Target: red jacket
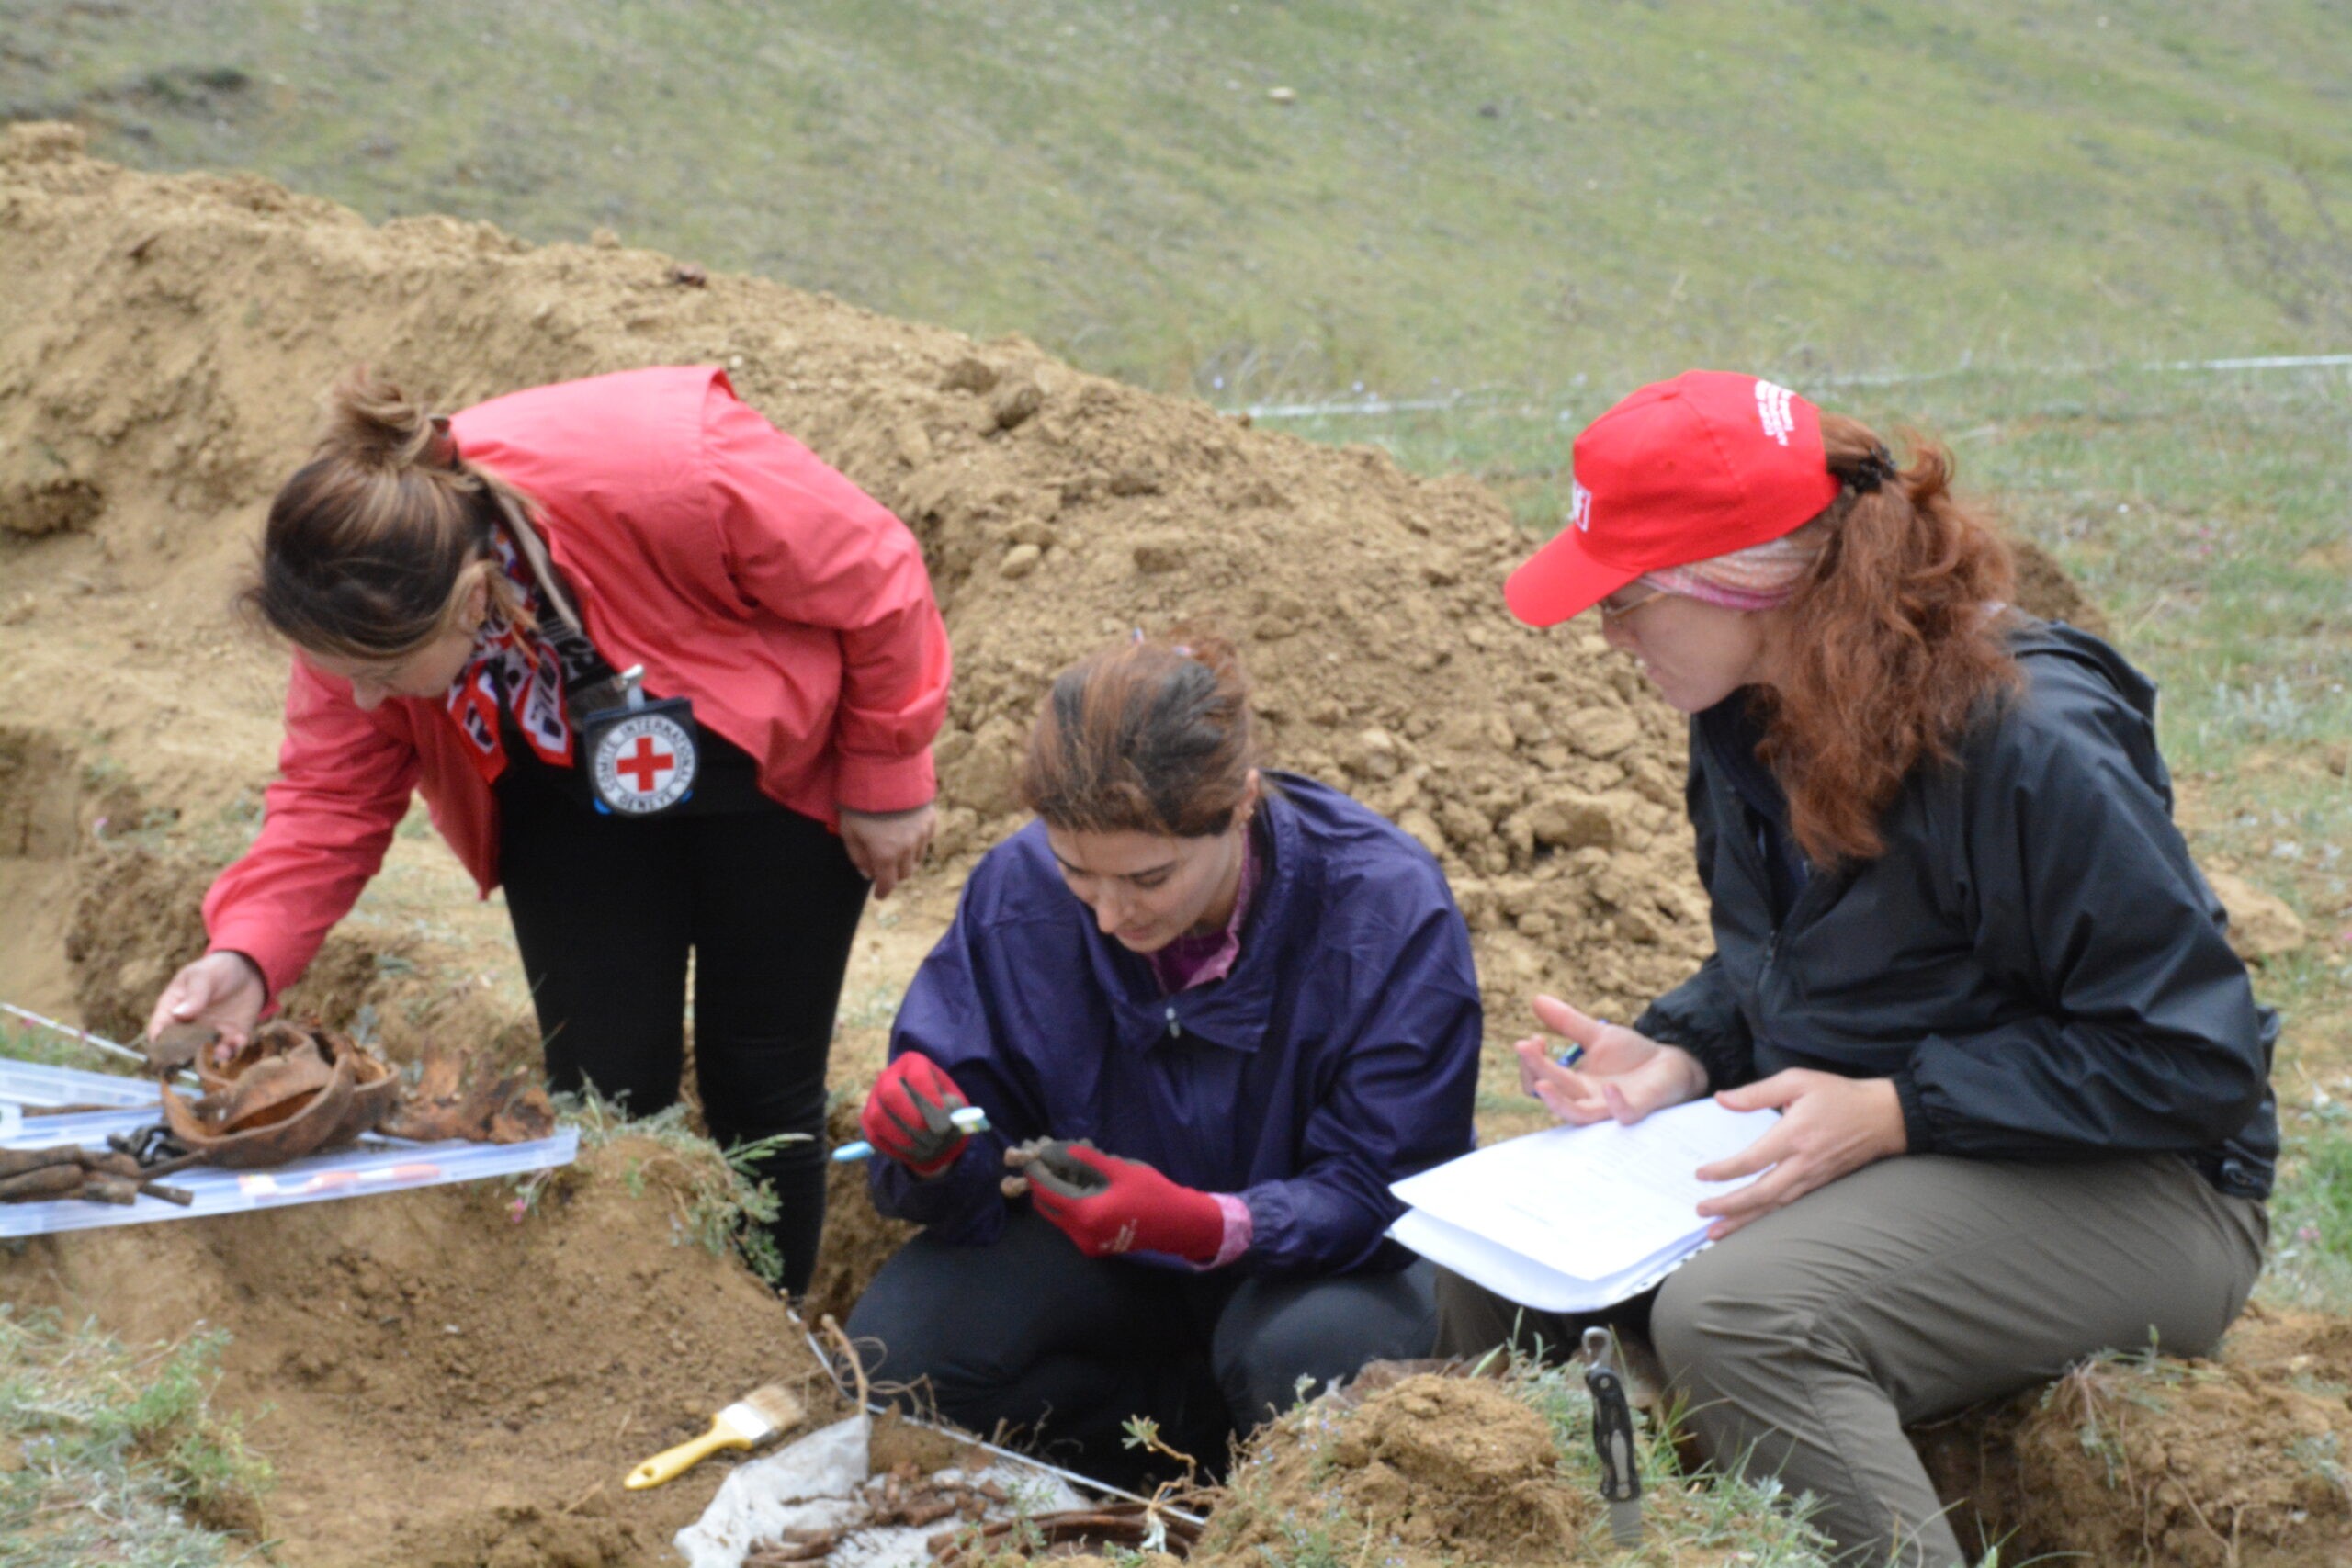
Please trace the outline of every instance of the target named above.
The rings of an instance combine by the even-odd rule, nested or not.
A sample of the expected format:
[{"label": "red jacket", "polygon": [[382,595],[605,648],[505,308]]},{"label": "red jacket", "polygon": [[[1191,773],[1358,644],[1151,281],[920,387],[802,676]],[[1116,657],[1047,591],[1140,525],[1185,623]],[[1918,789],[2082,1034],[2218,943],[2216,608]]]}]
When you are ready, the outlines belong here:
[{"label": "red jacket", "polygon": [[[760,760],[763,790],[786,807],[835,826],[839,805],[876,813],[921,806],[935,794],[930,744],[944,716],[952,660],[917,542],[895,516],[737,399],[721,370],[684,367],[627,372],[517,392],[455,415],[452,430],[463,456],[509,480],[533,500],[552,557],[574,590],[593,643],[616,668],[643,663],[650,690],[691,697],[699,722]],[[435,825],[486,894],[498,884],[498,807],[440,700],[390,698],[370,713],[355,705],[348,682],[322,674],[294,660],[278,778],[266,791],[265,823],[252,848],[214,883],[203,905],[210,949],[241,951],[259,963],[274,996],[296,980],[377,869],[415,788],[422,788]]]}]

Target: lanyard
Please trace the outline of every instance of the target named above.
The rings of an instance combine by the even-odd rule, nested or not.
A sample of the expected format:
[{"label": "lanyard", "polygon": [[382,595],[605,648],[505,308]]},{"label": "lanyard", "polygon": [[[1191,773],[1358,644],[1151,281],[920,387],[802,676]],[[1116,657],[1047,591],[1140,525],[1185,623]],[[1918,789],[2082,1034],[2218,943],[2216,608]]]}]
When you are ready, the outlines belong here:
[{"label": "lanyard", "polygon": [[492,490],[511,537],[551,612],[537,628],[562,665],[566,712],[575,728],[582,728],[591,714],[627,705],[635,684],[618,673],[585,636],[584,621],[573,604],[539,537],[511,497]]},{"label": "lanyard", "polygon": [[660,814],[690,798],[699,762],[698,732],[689,701],[683,696],[650,701],[639,688],[642,665],[617,673],[594,646],[537,535],[511,499],[494,491],[517,549],[538,584],[550,612],[539,630],[564,666],[566,712],[581,739],[581,750],[593,796],[600,812],[639,818]]}]

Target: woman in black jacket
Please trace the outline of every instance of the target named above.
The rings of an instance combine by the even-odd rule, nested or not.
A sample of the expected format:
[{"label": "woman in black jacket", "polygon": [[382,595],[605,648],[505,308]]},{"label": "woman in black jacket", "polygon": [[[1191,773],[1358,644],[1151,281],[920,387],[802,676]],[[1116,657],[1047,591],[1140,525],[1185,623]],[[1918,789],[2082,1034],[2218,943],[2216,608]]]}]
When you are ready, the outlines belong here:
[{"label": "woman in black jacket", "polygon": [[[1651,1337],[1702,1443],[1719,1464],[1770,1472],[1820,1500],[1815,1520],[1852,1562],[1951,1564],[1962,1553],[1902,1428],[2049,1377],[2100,1348],[2207,1349],[2239,1311],[2261,1265],[2278,1126],[2267,1084],[2276,1016],[2256,1006],[2216,902],[2171,820],[2170,782],[2155,744],[2153,687],[2098,638],[2013,612],[2007,547],[1951,497],[1946,454],[1924,442],[1901,471],[1871,432],[1755,378],[1697,372],[1635,392],[1577,440],[1575,525],[1521,567],[1506,589],[1514,614],[1541,626],[1598,606],[1610,644],[1634,655],[1669,704],[1692,716],[1688,799],[1717,949],[1694,976],[1623,1028],[1538,998],[1538,1021],[1582,1049],[1566,1067],[1540,1036],[1519,1043],[1524,1085],[1566,1122],[1623,1121],[1713,1091],[1728,1106],[1783,1113],[1752,1147],[1698,1174],[1746,1183],[1702,1204],[1717,1244],[1667,1280],[1651,1303]],[[1574,1344],[1566,1328],[1449,1276],[1441,1286],[1443,1349],[1475,1352],[1519,1333]]]}]

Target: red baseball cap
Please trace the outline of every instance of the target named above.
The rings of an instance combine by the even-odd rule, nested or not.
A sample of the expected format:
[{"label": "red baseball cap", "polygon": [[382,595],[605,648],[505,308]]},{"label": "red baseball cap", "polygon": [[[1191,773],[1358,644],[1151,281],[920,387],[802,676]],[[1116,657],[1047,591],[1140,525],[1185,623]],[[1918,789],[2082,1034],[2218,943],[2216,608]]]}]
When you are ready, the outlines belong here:
[{"label": "red baseball cap", "polygon": [[1702,561],[1783,536],[1824,511],[1838,494],[1841,482],[1827,470],[1818,408],[1787,389],[1751,376],[1714,371],[1691,371],[1637,389],[1589,425],[1574,441],[1571,524],[1521,565],[1504,585],[1510,613],[1529,626],[1549,626],[1577,615],[1649,571]]}]

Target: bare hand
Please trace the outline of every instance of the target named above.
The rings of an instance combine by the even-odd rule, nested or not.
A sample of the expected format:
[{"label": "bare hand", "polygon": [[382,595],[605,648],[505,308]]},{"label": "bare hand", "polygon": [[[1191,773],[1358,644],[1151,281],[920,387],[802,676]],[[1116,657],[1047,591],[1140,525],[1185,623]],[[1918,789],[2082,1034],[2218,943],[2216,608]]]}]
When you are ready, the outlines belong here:
[{"label": "bare hand", "polygon": [[1748,1086],[1717,1094],[1717,1102],[1736,1111],[1778,1107],[1784,1114],[1773,1127],[1740,1154],[1699,1168],[1699,1179],[1717,1182],[1767,1171],[1758,1180],[1700,1203],[1698,1213],[1716,1217],[1708,1237],[1715,1241],[1855,1169],[1907,1150],[1907,1133],[1893,1079],[1857,1079],[1815,1070],[1788,1069]]},{"label": "bare hand", "polygon": [[1630,1028],[1603,1022],[1551,996],[1537,996],[1532,1005],[1539,1023],[1583,1048],[1584,1055],[1575,1068],[1559,1066],[1545,1037],[1533,1036],[1516,1042],[1522,1089],[1538,1098],[1561,1121],[1581,1125],[1612,1119],[1630,1125],[1654,1111],[1698,1098],[1706,1089],[1705,1070],[1688,1051],[1654,1041]]},{"label": "bare hand", "polygon": [[846,851],[857,870],[873,883],[876,898],[886,898],[899,883],[912,874],[933,836],[936,822],[935,806],[929,804],[904,811],[873,814],[840,808],[840,829]]},{"label": "bare hand", "polygon": [[219,1032],[220,1047],[231,1053],[245,1044],[267,998],[265,984],[254,963],[240,953],[224,951],[209,953],[179,969],[162,993],[147,1024],[147,1036],[153,1040],[172,1025],[189,1023],[207,1025]]}]

